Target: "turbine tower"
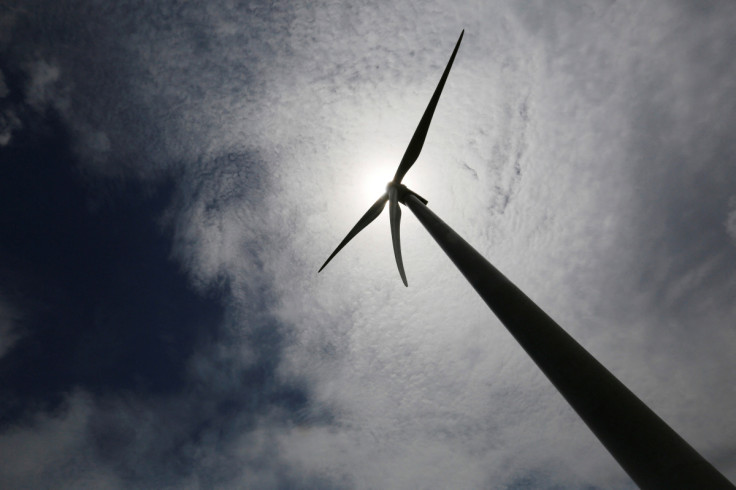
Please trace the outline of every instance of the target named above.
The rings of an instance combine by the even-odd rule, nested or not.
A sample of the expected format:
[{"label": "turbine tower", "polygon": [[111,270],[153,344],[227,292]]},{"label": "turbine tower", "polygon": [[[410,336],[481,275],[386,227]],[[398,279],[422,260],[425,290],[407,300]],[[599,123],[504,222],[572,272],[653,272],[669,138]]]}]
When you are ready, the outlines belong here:
[{"label": "turbine tower", "polygon": [[408,286],[401,256],[399,226],[401,214],[399,203],[406,204],[489,307],[606,448],[639,487],[647,489],[735,489],[731,483],[528,297],[426,206],[427,200],[402,185],[401,180],[416,161],[422,148],[431,120],[463,36],[463,30],[456,44],[449,61],[392,180],[388,183],[386,191],[366,212],[320,268],[319,273],[347,243],[380,215],[387,202],[389,203],[390,223],[394,253],[403,285]]}]

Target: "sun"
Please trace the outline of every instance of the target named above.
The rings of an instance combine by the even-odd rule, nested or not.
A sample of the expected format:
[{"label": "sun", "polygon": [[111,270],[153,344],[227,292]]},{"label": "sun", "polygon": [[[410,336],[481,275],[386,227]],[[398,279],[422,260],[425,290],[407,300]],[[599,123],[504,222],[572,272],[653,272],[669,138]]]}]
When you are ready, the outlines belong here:
[{"label": "sun", "polygon": [[[394,161],[389,158],[378,158],[372,159],[368,158],[365,162],[360,164],[359,169],[355,174],[354,191],[363,205],[368,205],[374,202],[386,192],[387,185],[393,178],[399,164],[398,160]],[[427,179],[429,172],[421,168],[413,169],[401,182],[422,195],[423,190],[428,193],[433,188],[431,179]],[[432,158],[425,158],[425,165],[429,164]]]},{"label": "sun", "polygon": [[393,177],[396,165],[392,165],[386,160],[365,165],[364,171],[359,174],[359,187],[361,190],[362,197],[365,202],[373,202],[381,196],[386,190],[386,185]]}]

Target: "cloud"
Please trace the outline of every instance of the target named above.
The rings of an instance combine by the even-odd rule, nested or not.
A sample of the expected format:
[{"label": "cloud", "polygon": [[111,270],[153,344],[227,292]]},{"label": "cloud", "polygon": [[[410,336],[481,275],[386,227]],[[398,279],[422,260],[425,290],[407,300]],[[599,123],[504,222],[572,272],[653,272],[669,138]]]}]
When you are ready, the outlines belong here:
[{"label": "cloud", "polygon": [[37,109],[42,109],[47,105],[51,103],[57,103],[60,96],[58,89],[58,83],[60,79],[60,71],[59,67],[41,60],[32,63],[28,70],[29,77],[29,81],[25,91],[28,103],[33,107]]},{"label": "cloud", "polygon": [[[130,196],[110,190],[131,182],[155,188],[169,181],[172,191],[133,230],[152,224],[168,238],[161,248],[183,274],[155,291],[189,283],[200,297],[215,293],[223,316],[206,324],[214,333],[174,364],[182,384],[167,394],[117,389],[102,396],[83,387],[64,397],[67,411],[35,413],[31,426],[6,428],[1,444],[30,443],[25,453],[50,458],[37,441],[61,439],[70,456],[62,462],[4,472],[11,484],[37,483],[68,464],[70,485],[83,477],[115,487],[216,486],[356,488],[480,487],[631,487],[625,475],[475,295],[409,212],[401,224],[409,290],[398,282],[384,215],[360,235],[318,276],[315,270],[370,203],[359,200],[362,176],[399,160],[463,26],[466,35],[439,105],[421,159],[406,178],[430,205],[700,450],[733,478],[732,435],[724,424],[733,410],[733,318],[733,246],[723,228],[730,230],[734,177],[732,40],[733,8],[719,3],[697,12],[673,3],[594,2],[585,8],[560,0],[551,4],[495,3],[409,6],[253,3],[246,6],[196,3],[112,4],[93,9],[54,3],[28,19],[12,51],[14,63],[28,71],[28,102],[56,107],[71,139],[75,166],[98,195],[95,204],[130,202]],[[188,330],[161,330],[166,346]]]},{"label": "cloud", "polygon": [[91,486],[108,489],[124,488],[123,482],[109,469],[99,466],[94,448],[85,437],[85,427],[89,419],[92,408],[90,399],[82,393],[76,393],[71,396],[63,409],[53,414],[38,415],[33,423],[33,427],[18,427],[5,432],[0,440],[0,454],[2,458],[0,465],[0,483],[5,488],[37,487],[76,488],[83,486]]},{"label": "cloud", "polygon": [[21,123],[11,102],[10,104],[7,99],[10,94],[10,90],[5,81],[4,73],[0,70],[0,146],[5,146],[10,142],[13,132],[23,127]]},{"label": "cloud", "polygon": [[[466,198],[462,174],[447,179],[454,192],[445,198],[438,182],[429,186],[430,205],[481,249],[643,397],[680,429],[697,415],[677,398],[685,392],[718,413],[720,380],[705,381],[707,351],[728,363],[728,356],[705,344],[732,345],[732,332],[725,327],[731,308],[726,298],[733,279],[715,271],[728,269],[733,254],[711,237],[721,218],[716,204],[731,193],[730,145],[687,147],[703,134],[713,134],[712,141],[728,141],[725,128],[731,126],[729,89],[710,93],[709,72],[724,82],[732,76],[721,72],[728,50],[718,50],[716,40],[703,39],[704,32],[720,32],[726,24],[716,17],[704,16],[687,27],[689,38],[676,29],[688,16],[663,5],[641,12],[621,3],[580,15],[572,8],[522,12],[514,20],[529,30],[529,38],[510,28],[510,36],[528,51],[510,49],[516,65],[500,70],[509,84],[523,75],[530,86],[505,92],[507,110],[494,112],[492,89],[463,92],[465,62],[485,76],[485,66],[475,61],[472,41],[464,46],[438,111],[421,166],[432,167],[433,138],[462,155],[440,159],[485,170],[497,165],[511,177],[507,183],[490,173],[479,181],[489,192]],[[400,405],[415,419],[423,420],[421,398],[412,398],[414,378],[403,377],[408,372],[436,387],[467,375],[468,369],[451,370],[451,360],[467,358],[469,346],[454,352],[421,350],[436,335],[439,345],[448,346],[451,327],[473,337],[482,358],[498,358],[497,351],[482,347],[501,339],[477,337],[480,328],[498,328],[466,305],[471,292],[448,272],[436,278],[445,258],[428,248],[405,219],[405,253],[409,277],[435,295],[395,287],[385,222],[377,221],[330,266],[329,278],[305,279],[297,290],[321,291],[310,306],[285,290],[284,307],[290,323],[301,325],[305,357],[294,370],[315,372],[316,392],[325,394],[348,426],[374,420],[380,414],[396,414],[390,420],[400,427]],[[487,149],[464,145],[465,119],[487,123],[489,112],[499,120],[480,141],[496,141],[503,150],[489,159]],[[348,193],[338,189],[326,216],[338,216],[346,231],[362,210],[344,216]],[[344,114],[330,114],[350,139],[352,120],[370,121],[371,113],[357,104]],[[569,427],[560,418],[534,434],[534,439],[560,440],[565,434],[552,427]],[[706,315],[709,332],[693,344],[706,304],[722,313]],[[328,233],[316,216],[304,217],[313,239]],[[693,373],[667,395],[667,378],[687,371]],[[521,466],[541,465],[542,453],[517,458]],[[315,255],[304,240],[296,240],[294,255]],[[501,426],[525,423],[504,413],[494,413]],[[350,153],[326,135],[338,162]],[[689,434],[709,454],[724,448]],[[527,386],[520,372],[505,370],[509,382]],[[689,53],[695,43],[712,55],[697,60]],[[387,112],[392,111],[391,94],[406,90],[388,83]],[[538,393],[529,390],[525,402],[544,404]],[[419,424],[415,431],[401,434],[410,440],[429,428]],[[380,129],[366,129],[379,143],[386,140]],[[325,324],[321,308],[340,318]],[[504,209],[503,219],[493,219],[488,210]],[[650,19],[658,29],[643,29],[642,19]],[[695,77],[687,77],[689,63],[697,64]],[[411,368],[425,361],[437,369]],[[713,119],[699,117],[706,106]],[[368,83],[353,90],[370,93]],[[337,181],[350,182],[347,170]],[[318,348],[331,340],[327,354]],[[674,115],[668,102],[677,99]],[[497,373],[504,364],[484,371]],[[689,206],[694,213],[677,215]],[[518,155],[519,175],[513,170]],[[380,398],[360,396],[366,391]],[[336,241],[344,231],[334,231]]]}]

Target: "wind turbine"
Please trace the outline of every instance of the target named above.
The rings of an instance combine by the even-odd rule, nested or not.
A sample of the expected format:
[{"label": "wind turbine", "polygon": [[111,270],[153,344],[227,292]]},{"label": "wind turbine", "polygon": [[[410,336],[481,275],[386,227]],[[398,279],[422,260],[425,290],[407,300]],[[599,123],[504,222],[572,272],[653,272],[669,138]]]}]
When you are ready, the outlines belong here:
[{"label": "wind turbine", "polygon": [[320,268],[319,273],[349,241],[379,216],[388,201],[394,254],[402,281],[407,286],[400,247],[399,225],[401,214],[399,203],[408,206],[418,219],[508,330],[637,485],[649,489],[735,489],[731,483],[528,297],[426,206],[427,200],[402,185],[402,179],[417,159],[424,143],[432,117],[464,34],[464,29],[456,44],[449,61],[392,180],[387,186],[387,190],[366,212]]},{"label": "wind turbine", "polygon": [[407,196],[412,195],[425,205],[428,201],[401,184],[402,179],[416,161],[422,149],[433,115],[464,34],[463,29],[456,44],[448,63],[401,161],[392,181],[388,183],[386,191],[366,212],[328,258],[318,272],[321,272],[336,254],[354,237],[380,215],[387,201],[389,202],[390,223],[394,253],[400,275],[404,285],[408,287],[402,259],[400,244],[400,226],[401,212],[398,203],[404,203]]}]

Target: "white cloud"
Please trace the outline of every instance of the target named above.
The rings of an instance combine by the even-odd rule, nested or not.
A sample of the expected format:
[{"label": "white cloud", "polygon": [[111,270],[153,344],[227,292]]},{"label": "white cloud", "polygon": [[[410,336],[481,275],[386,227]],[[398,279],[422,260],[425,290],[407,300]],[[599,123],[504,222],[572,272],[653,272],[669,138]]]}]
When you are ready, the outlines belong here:
[{"label": "white cloud", "polygon": [[[731,356],[703,339],[693,349],[683,349],[697,334],[700,298],[712,297],[711,307],[731,317],[727,293],[730,282],[708,283],[726,260],[718,243],[706,244],[715,256],[699,264],[697,256],[680,257],[677,249],[698,246],[680,241],[666,222],[673,203],[667,186],[675,184],[706,214],[711,200],[728,191],[733,176],[718,184],[701,170],[723,149],[712,148],[667,161],[699,136],[728,120],[729,90],[708,93],[707,73],[717,71],[727,52],[713,49],[712,58],[691,58],[693,45],[712,45],[702,32],[719,32],[728,23],[714,15],[697,19],[683,37],[680,26],[689,16],[663,4],[645,8],[613,3],[585,13],[559,5],[549,10],[494,14],[495,25],[467,22],[466,38],[439,106],[421,160],[409,175],[433,173],[418,191],[430,199],[430,204],[612,369],[708,455],[729,446],[726,437],[719,442],[686,426],[721,418],[697,417],[683,398],[700,401],[703,414],[730,413],[716,386],[730,386],[721,377],[704,383],[708,351],[731,373]],[[326,255],[371,202],[353,205],[352,175],[358,170],[345,163],[365,146],[395,148],[397,162],[457,35],[452,15],[411,32],[414,45],[425,48],[422,60],[411,59],[389,40],[381,42],[375,59],[396,59],[396,72],[352,65],[344,68],[345,82],[332,85],[343,97],[331,97],[310,116],[306,135],[281,157],[309,175],[283,183],[287,192],[272,201],[300,215],[288,257],[277,251],[272,260],[284,321],[295,326],[298,338],[288,355],[289,371],[310,377],[316,398],[334,410],[345,429],[334,429],[334,438],[351,440],[359,448],[371,447],[371,438],[346,428],[369,427],[375,437],[410,441],[381,451],[362,449],[337,467],[373,475],[381,468],[432,468],[431,458],[412,460],[411,441],[443,452],[454,445],[434,439],[433,411],[463,422],[449,423],[447,431],[462,445],[477,448],[493,482],[513,481],[513,471],[489,463],[495,452],[483,439],[503,440],[519,469],[540,468],[554,481],[580,485],[626,486],[626,478],[593,439],[581,444],[569,431],[584,437],[586,429],[554,394],[540,395],[547,383],[481,305],[408,213],[401,226],[410,290],[397,284],[386,221],[380,219],[346,248],[320,276],[298,271]],[[325,52],[353,34],[332,26],[306,52]],[[721,314],[710,319],[717,345],[734,345]],[[290,104],[275,103],[267,127],[287,125]],[[279,77],[286,95],[315,85],[291,75]],[[531,407],[557,406],[553,414],[514,416],[516,404]],[[365,23],[403,31],[379,10]],[[318,437],[304,446],[317,454],[336,443]],[[655,132],[663,138],[643,146],[648,123],[663,125]],[[666,111],[664,120],[641,121],[646,108]],[[547,452],[524,449],[560,443],[553,462]],[[521,393],[517,399],[487,383],[488,378]],[[606,478],[591,469],[574,476],[572,468],[610,468]],[[688,320],[677,320],[675,303],[690,312]],[[673,371],[695,382],[668,383]],[[318,195],[326,189],[331,193],[317,201],[303,201],[303,195]],[[716,175],[728,174],[728,159],[714,168]],[[710,196],[700,195],[693,181],[709,186]],[[644,270],[660,278],[654,283],[640,277]],[[400,79],[417,73],[416,88]],[[704,103],[714,118],[698,118]],[[667,251],[651,245],[672,239]],[[485,396],[499,403],[489,412]],[[691,63],[703,70],[690,78]],[[474,357],[483,360],[474,368],[468,361]],[[668,101],[678,100],[669,116]],[[357,51],[345,59],[361,59]],[[299,76],[312,73],[305,65]]]}]

